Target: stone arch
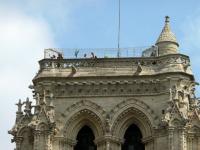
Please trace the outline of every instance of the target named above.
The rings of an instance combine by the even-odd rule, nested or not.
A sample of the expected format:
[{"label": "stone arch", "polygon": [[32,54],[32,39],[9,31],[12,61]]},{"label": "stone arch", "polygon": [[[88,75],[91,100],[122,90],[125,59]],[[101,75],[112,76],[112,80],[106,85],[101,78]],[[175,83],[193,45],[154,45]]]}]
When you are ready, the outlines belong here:
[{"label": "stone arch", "polygon": [[49,143],[49,133],[50,133],[49,131],[50,129],[48,124],[44,122],[40,122],[36,127],[35,129],[37,137],[36,135],[35,138],[36,142],[37,140],[37,147],[40,149],[46,149],[47,145],[50,146],[51,146]]},{"label": "stone arch", "polygon": [[32,132],[32,129],[29,127],[25,126],[23,127],[18,131],[17,136],[21,136],[26,132]]},{"label": "stone arch", "polygon": [[49,130],[48,129],[48,125],[46,123],[42,122],[41,122],[36,126],[36,130],[45,131]]},{"label": "stone arch", "polygon": [[31,128],[28,127],[24,127],[20,129],[18,133],[17,137],[21,137],[20,145],[20,149],[23,150],[32,150],[33,148],[33,140],[34,142],[33,132]]},{"label": "stone arch", "polygon": [[105,130],[104,119],[106,113],[101,106],[98,105],[90,101],[86,100],[82,100],[82,101],[76,103],[66,109],[65,114],[68,114],[68,116],[64,118],[66,119],[65,125],[63,129],[63,134],[65,138],[72,140],[70,141],[75,141],[78,133],[81,128],[86,125],[90,127],[93,132],[95,136],[95,139],[99,137],[103,136]]},{"label": "stone arch", "polygon": [[158,124],[158,118],[154,113],[152,109],[146,104],[143,102],[139,100],[133,99],[127,99],[129,100],[124,100],[124,101],[118,104],[112,109],[110,113],[112,125],[111,130],[112,134],[117,137],[120,138],[124,137],[124,135],[126,131],[131,124],[135,124],[141,130],[143,138],[148,138],[152,136],[153,132],[153,128],[157,126]]},{"label": "stone arch", "polygon": [[104,108],[95,103],[88,100],[82,100],[80,101],[73,104],[67,108],[65,109],[64,113],[64,117],[68,115],[69,113],[74,111],[75,110],[76,110],[81,107],[85,107],[84,108],[86,107],[97,111],[94,111],[103,117],[107,114],[106,113],[104,109],[102,109]]},{"label": "stone arch", "polygon": [[172,118],[169,122],[170,126],[177,127],[185,126],[186,122],[187,121],[182,120],[184,119],[178,118]]}]

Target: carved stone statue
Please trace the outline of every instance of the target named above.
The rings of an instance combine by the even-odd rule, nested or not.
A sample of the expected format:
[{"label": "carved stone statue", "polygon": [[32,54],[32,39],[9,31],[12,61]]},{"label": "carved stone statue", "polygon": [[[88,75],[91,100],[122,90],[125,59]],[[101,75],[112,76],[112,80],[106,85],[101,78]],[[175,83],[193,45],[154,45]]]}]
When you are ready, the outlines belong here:
[{"label": "carved stone statue", "polygon": [[36,106],[40,105],[40,94],[38,92],[36,95]]},{"label": "carved stone statue", "polygon": [[55,122],[54,118],[55,116],[55,112],[53,108],[51,108],[47,113],[47,115],[49,119],[50,123],[54,123]]},{"label": "carved stone statue", "polygon": [[16,105],[18,106],[18,110],[17,113],[22,113],[22,107],[24,103],[21,102],[21,99],[19,99],[19,101]]},{"label": "carved stone statue", "polygon": [[25,102],[22,104],[25,104],[25,108],[24,111],[26,114],[26,115],[30,116],[31,114],[32,105],[30,104],[33,102],[29,101],[29,98],[27,98]]},{"label": "carved stone statue", "polygon": [[173,102],[170,102],[169,106],[167,108],[165,113],[164,114],[162,118],[162,123],[163,121],[164,125],[167,125],[169,122],[171,118],[172,109],[173,105]]},{"label": "carved stone statue", "polygon": [[106,132],[109,133],[111,132],[111,127],[110,118],[111,118],[109,113],[108,115],[107,113],[105,122],[106,124]]},{"label": "carved stone statue", "polygon": [[135,75],[139,75],[142,71],[142,67],[140,63],[141,62],[138,62],[137,67],[135,74]]}]

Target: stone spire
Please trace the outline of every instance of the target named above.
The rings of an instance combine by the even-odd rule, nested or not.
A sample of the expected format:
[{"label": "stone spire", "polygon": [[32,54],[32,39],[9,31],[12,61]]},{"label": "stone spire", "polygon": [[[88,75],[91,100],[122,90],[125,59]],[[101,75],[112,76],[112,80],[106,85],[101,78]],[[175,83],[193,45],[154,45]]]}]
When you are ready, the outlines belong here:
[{"label": "stone spire", "polygon": [[163,55],[178,53],[178,49],[179,45],[173,32],[171,31],[169,21],[170,23],[169,18],[169,16],[166,16],[165,19],[165,25],[159,37],[156,42],[156,46],[157,45],[159,50],[159,54],[160,56]]}]

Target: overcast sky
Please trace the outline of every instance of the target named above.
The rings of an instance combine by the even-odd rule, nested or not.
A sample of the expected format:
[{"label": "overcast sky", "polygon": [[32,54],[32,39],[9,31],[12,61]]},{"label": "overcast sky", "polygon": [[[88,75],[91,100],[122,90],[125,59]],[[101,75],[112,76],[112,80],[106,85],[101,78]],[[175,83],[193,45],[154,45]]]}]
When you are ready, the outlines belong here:
[{"label": "overcast sky", "polygon": [[[11,150],[15,147],[10,142],[11,136],[6,133],[14,125],[16,108],[15,104],[20,97],[23,101],[27,96],[31,98],[31,92],[28,86],[36,73],[38,69],[38,62],[43,56],[43,49],[52,47],[59,48],[110,48],[117,47],[118,0],[0,0],[0,72],[0,97],[1,101],[0,110],[0,150]],[[164,23],[164,16],[169,15],[171,18],[171,27],[176,36],[180,46],[180,52],[190,56],[193,69],[197,82],[200,82],[200,71],[199,67],[200,61],[200,0],[155,0],[121,0],[121,47],[133,47],[153,45],[157,39],[160,33]],[[200,89],[198,88],[197,95],[200,95]]]}]

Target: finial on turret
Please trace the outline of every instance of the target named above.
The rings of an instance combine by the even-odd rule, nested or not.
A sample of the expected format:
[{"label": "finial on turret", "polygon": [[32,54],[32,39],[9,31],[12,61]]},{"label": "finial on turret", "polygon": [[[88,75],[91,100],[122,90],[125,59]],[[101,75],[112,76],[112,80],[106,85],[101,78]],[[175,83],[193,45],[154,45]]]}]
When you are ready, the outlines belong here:
[{"label": "finial on turret", "polygon": [[169,16],[165,16],[165,24],[159,37],[156,42],[157,47],[158,45],[159,56],[164,55],[178,53],[178,49],[179,45],[173,32],[171,31],[170,26],[170,18]]},{"label": "finial on turret", "polygon": [[165,16],[165,23],[169,23],[170,21],[170,17],[169,16]]}]

